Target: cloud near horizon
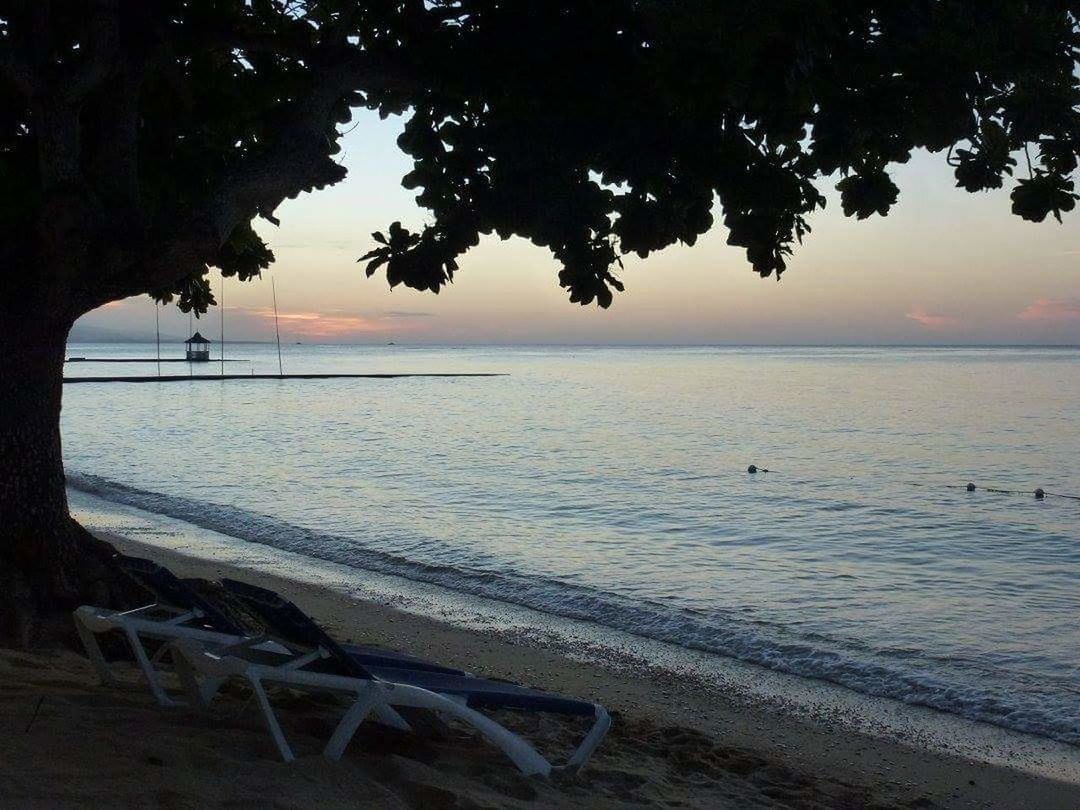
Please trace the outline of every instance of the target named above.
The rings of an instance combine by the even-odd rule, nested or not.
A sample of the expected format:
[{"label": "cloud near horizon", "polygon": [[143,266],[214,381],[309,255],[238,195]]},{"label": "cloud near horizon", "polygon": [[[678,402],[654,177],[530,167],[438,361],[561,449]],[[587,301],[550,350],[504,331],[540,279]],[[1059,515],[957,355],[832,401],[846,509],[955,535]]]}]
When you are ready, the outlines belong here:
[{"label": "cloud near horizon", "polygon": [[960,325],[960,320],[952,316],[936,313],[927,312],[923,307],[914,307],[912,310],[905,314],[905,318],[914,321],[926,329],[937,330],[945,330],[955,328]]},{"label": "cloud near horizon", "polygon": [[[419,311],[385,311],[375,315],[348,314],[347,310],[331,309],[326,311],[278,311],[277,316],[281,330],[292,335],[315,339],[344,339],[375,334],[392,330],[396,332],[410,329],[409,319],[436,317],[434,313]],[[269,329],[273,328],[275,313],[272,307],[258,306],[254,307],[234,306],[225,308],[231,314],[265,324]]]},{"label": "cloud near horizon", "polygon": [[[367,334],[380,331],[383,327],[375,320],[359,316],[329,314],[311,311],[278,311],[277,316],[278,321],[283,329],[295,334],[316,338],[338,338],[359,334]],[[276,318],[273,307],[227,307],[227,310],[270,323]]]},{"label": "cloud near horizon", "polygon": [[1017,315],[1018,319],[1024,321],[1046,321],[1057,322],[1076,319],[1080,319],[1080,297],[1057,299],[1040,298],[1036,299]]}]

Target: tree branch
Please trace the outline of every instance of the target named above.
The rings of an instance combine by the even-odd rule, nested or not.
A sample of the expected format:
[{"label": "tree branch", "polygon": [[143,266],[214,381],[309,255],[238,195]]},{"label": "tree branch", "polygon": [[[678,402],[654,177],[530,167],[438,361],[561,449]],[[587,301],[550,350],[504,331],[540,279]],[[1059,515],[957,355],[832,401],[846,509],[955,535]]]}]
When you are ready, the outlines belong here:
[{"label": "tree branch", "polygon": [[113,244],[107,264],[95,282],[93,298],[84,304],[88,309],[118,298],[167,288],[216,261],[220,248],[236,227],[259,215],[270,213],[285,199],[339,181],[346,171],[332,160],[328,133],[333,132],[335,107],[351,93],[391,88],[415,88],[417,83],[406,66],[381,57],[340,48],[328,49],[320,63],[313,65],[309,91],[275,125],[273,142],[237,162],[200,206],[184,215],[164,215],[162,221],[179,223],[126,247]]},{"label": "tree branch", "polygon": [[64,77],[58,91],[59,98],[66,103],[79,103],[103,84],[117,69],[120,63],[119,28],[119,0],[94,0],[83,34],[82,50],[87,54],[85,59],[71,75]]},{"label": "tree branch", "polygon": [[139,96],[145,72],[139,67],[129,66],[110,82],[101,100],[83,112],[84,129],[89,114],[93,112],[95,142],[84,147],[87,152],[84,162],[86,171],[100,191],[104,201],[112,206],[120,206],[124,213],[136,210],[138,199],[138,144]]},{"label": "tree branch", "polygon": [[225,177],[208,200],[207,215],[224,240],[238,223],[256,215],[262,210],[272,212],[283,200],[336,181],[345,173],[329,158],[328,133],[334,130],[334,107],[351,93],[391,87],[416,87],[404,66],[392,64],[387,60],[356,52],[342,54],[314,68],[310,92],[276,128],[277,135],[273,145],[243,161]]},{"label": "tree branch", "polygon": [[19,57],[8,48],[2,48],[0,52],[0,76],[19,91],[24,98],[29,100],[39,93],[41,88],[41,81],[38,75],[28,63]]}]

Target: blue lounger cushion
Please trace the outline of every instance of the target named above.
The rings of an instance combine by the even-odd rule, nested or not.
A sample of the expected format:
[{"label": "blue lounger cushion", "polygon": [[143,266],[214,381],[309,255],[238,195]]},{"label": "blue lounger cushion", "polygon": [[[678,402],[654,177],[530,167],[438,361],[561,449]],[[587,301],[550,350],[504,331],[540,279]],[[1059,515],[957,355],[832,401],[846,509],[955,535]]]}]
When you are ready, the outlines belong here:
[{"label": "blue lounger cushion", "polygon": [[354,658],[369,671],[374,667],[406,668],[413,670],[436,672],[454,675],[461,675],[466,674],[461,670],[447,667],[394,650],[372,646],[351,644],[347,643],[340,645],[347,654]]},{"label": "blue lounger cushion", "polygon": [[443,694],[465,697],[468,707],[495,709],[500,708],[578,716],[594,716],[595,705],[586,701],[561,697],[514,684],[466,675],[458,675],[391,667],[367,666],[367,671],[377,679],[418,687]]},{"label": "blue lounger cushion", "polygon": [[390,649],[365,645],[340,644],[326,633],[312,618],[293,603],[273,591],[226,578],[221,584],[229,594],[240,601],[283,641],[312,648],[322,647],[329,653],[344,673],[354,677],[369,678],[368,665],[397,667],[459,675],[464,674],[461,670],[447,667]]},{"label": "blue lounger cushion", "polygon": [[425,670],[409,667],[384,666],[360,661],[327,635],[315,621],[298,607],[274,592],[231,579],[222,579],[222,585],[262,619],[279,640],[310,649],[323,648],[342,673],[361,678],[373,678],[420,687],[431,691],[465,698],[470,707],[503,708],[586,716],[595,715],[596,707],[588,702],[555,696],[514,684],[475,677],[460,673]]}]

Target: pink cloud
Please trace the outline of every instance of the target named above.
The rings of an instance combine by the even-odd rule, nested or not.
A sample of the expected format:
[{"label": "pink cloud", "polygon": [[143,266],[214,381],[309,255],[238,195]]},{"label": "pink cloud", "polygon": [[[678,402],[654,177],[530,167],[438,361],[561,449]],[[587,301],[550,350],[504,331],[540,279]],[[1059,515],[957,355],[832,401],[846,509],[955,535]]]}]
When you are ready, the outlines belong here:
[{"label": "pink cloud", "polygon": [[[375,320],[359,316],[337,315],[306,311],[282,311],[277,314],[281,329],[315,338],[345,337],[352,334],[378,332],[384,327]],[[267,307],[259,308],[241,308],[245,314],[261,320],[272,322],[274,318],[274,309]]]},{"label": "pink cloud", "polygon": [[1050,299],[1042,298],[1036,299],[1017,315],[1018,319],[1025,321],[1058,321],[1080,319],[1080,298],[1073,298],[1065,299]]},{"label": "pink cloud", "polygon": [[905,314],[905,317],[916,322],[926,329],[935,330],[946,330],[954,328],[958,326],[960,322],[956,317],[940,314],[930,313],[921,307],[914,307],[911,311]]}]

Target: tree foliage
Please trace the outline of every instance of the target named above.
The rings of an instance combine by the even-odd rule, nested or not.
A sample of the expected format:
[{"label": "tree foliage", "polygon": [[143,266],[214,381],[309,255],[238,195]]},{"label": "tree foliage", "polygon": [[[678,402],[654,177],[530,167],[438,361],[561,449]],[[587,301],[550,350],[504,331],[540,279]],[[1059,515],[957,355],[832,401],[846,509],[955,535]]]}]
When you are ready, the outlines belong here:
[{"label": "tree foliage", "polygon": [[417,234],[394,222],[363,258],[369,275],[384,271],[390,284],[437,292],[455,276],[459,257],[485,235],[522,236],[551,250],[572,301],[610,305],[622,254],[644,256],[678,242],[691,245],[721,218],[729,244],[741,247],[757,274],[778,277],[824,201],[820,186],[836,179],[845,215],[887,215],[899,196],[888,170],[918,149],[945,153],[960,187],[972,192],[998,188],[1009,178],[1013,213],[1035,222],[1073,210],[1080,139],[1080,4],[1074,0],[759,0],[533,0],[0,0],[0,275],[0,313],[36,303],[70,318],[115,298],[146,292],[199,312],[213,302],[206,276],[209,265],[242,279],[256,277],[274,258],[250,224],[288,198],[338,182],[346,172],[336,160],[342,129],[358,106],[407,119],[398,144],[414,163],[403,182],[431,218]]}]

